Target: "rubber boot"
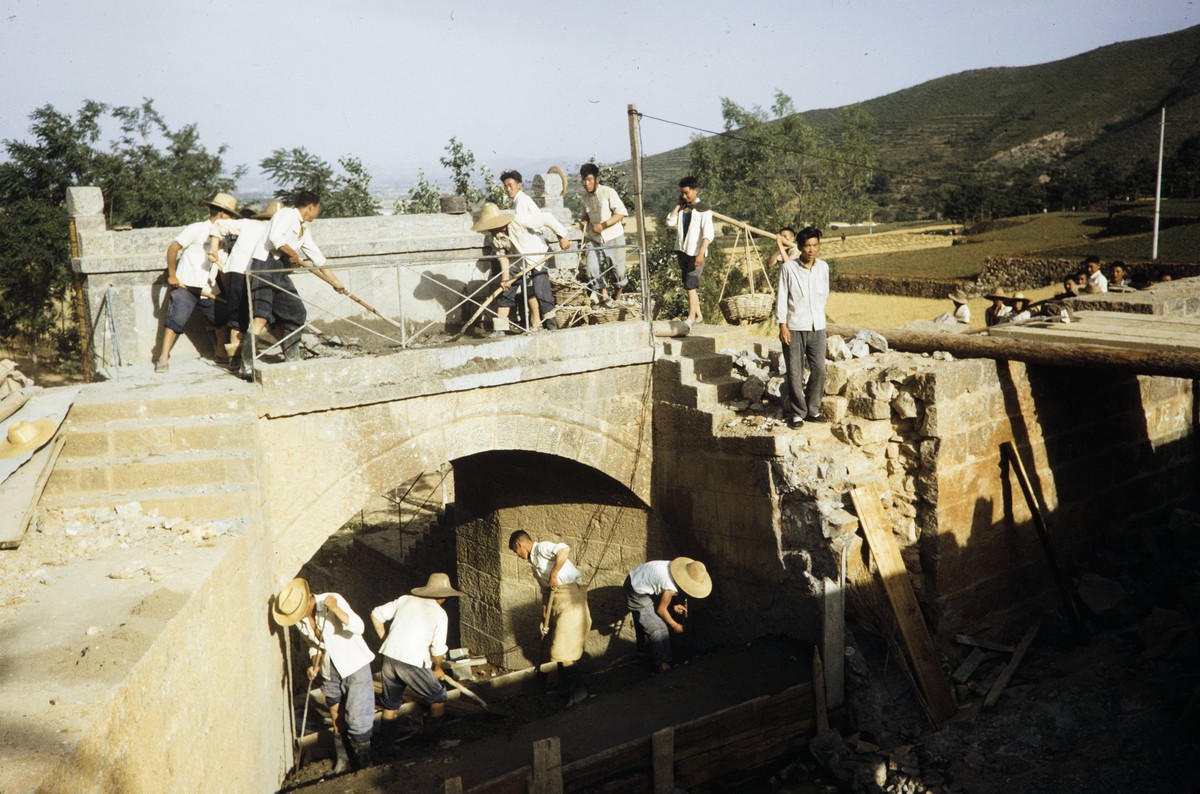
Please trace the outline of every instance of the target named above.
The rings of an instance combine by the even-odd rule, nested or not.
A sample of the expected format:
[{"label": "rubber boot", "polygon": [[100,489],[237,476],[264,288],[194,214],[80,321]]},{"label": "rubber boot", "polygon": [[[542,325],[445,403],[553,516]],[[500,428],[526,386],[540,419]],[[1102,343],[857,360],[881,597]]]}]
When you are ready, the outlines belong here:
[{"label": "rubber boot", "polygon": [[339,775],[348,772],[351,768],[346,746],[340,733],[333,734],[336,757],[336,762],[330,774]]},{"label": "rubber boot", "polygon": [[546,330],[550,331],[554,331],[558,330],[558,324],[556,318],[552,317],[543,321],[543,326]]},{"label": "rubber boot", "polygon": [[587,699],[589,695],[587,688],[584,684],[582,672],[576,664],[563,666],[563,671],[565,679],[564,686],[568,696],[566,707],[570,708]]},{"label": "rubber boot", "polygon": [[351,746],[355,759],[356,769],[365,769],[372,766],[371,751],[371,743],[370,736],[357,738],[351,738]]},{"label": "rubber boot", "polygon": [[301,339],[299,334],[295,334],[287,339],[283,346],[283,354],[285,362],[297,362],[302,360],[300,347]]},{"label": "rubber boot", "polygon": [[250,333],[243,334],[243,339],[235,356],[231,357],[230,365],[231,369],[243,379],[252,381],[254,377],[251,349]]}]

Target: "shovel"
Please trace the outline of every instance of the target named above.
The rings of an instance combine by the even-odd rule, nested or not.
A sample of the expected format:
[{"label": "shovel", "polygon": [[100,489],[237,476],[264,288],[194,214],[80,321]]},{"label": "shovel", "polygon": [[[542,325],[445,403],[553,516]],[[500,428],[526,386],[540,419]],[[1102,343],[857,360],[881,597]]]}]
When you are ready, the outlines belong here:
[{"label": "shovel", "polygon": [[542,671],[542,666],[545,661],[546,653],[546,638],[549,633],[549,628],[556,591],[552,589],[547,603],[544,623],[545,629],[541,631],[541,635],[539,641],[539,647],[538,658],[535,667],[535,674],[540,684],[545,688],[548,675]]},{"label": "shovel", "polygon": [[[301,727],[301,731],[297,741],[295,763],[295,767],[299,767],[301,758],[303,743],[307,726],[307,716],[309,705],[311,698],[312,678],[310,678],[306,686],[305,695],[305,703],[302,715]],[[320,650],[312,666],[319,668],[323,659],[324,650]]]}]

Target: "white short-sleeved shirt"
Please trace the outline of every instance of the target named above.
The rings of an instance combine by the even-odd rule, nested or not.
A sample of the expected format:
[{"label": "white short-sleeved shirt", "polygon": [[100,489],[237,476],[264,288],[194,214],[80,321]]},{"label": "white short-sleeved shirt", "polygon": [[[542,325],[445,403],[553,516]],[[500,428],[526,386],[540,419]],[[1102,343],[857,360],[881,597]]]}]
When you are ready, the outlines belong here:
[{"label": "white short-sleeved shirt", "polygon": [[376,607],[371,613],[373,619],[391,623],[379,652],[388,657],[414,666],[428,669],[432,668],[432,658],[446,655],[447,649],[448,615],[435,599],[406,595]]},{"label": "white short-sleeved shirt", "polygon": [[176,260],[176,278],[186,287],[205,288],[209,283],[214,265],[207,258],[206,246],[214,228],[213,221],[206,220],[188,225],[174,238],[174,242],[180,245],[181,250]]},{"label": "white short-sleeved shirt", "polygon": [[1088,276],[1089,283],[1096,285],[1099,291],[1103,293],[1108,291],[1108,282],[1107,278],[1102,271],[1098,270],[1096,272]]},{"label": "white short-sleeved shirt", "polygon": [[[535,578],[544,590],[550,588],[550,574],[556,562],[556,557],[560,550],[569,549],[567,544],[545,541],[534,543],[530,551],[528,560]],[[558,583],[562,585],[579,583],[583,580],[580,572],[568,558],[558,573]]]},{"label": "white short-sleeved shirt", "polygon": [[531,232],[537,233],[543,228],[549,228],[557,237],[566,237],[567,231],[562,225],[552,214],[537,206],[536,202],[523,191],[519,191],[514,199],[514,213],[516,221]]},{"label": "white short-sleeved shirt", "polygon": [[[365,626],[363,621],[351,608],[344,598],[336,593],[316,593],[316,606],[314,617],[320,637],[314,633],[307,618],[295,624],[310,643],[310,656],[314,656],[321,647],[326,650],[322,663],[322,674],[328,678],[330,663],[344,679],[374,659],[374,654],[367,646],[362,636]],[[349,623],[344,626],[324,605],[325,597],[333,595],[340,609],[349,617]]]},{"label": "white short-sleeved shirt", "polygon": [[304,223],[299,209],[294,207],[285,207],[278,210],[268,223],[267,231],[257,243],[252,255],[252,259],[260,261],[267,261],[272,253],[285,245],[297,250],[304,231]]},{"label": "white short-sleeved shirt", "polygon": [[616,223],[606,228],[597,236],[591,230],[592,225],[605,222],[614,215],[628,216],[628,212],[615,189],[605,185],[598,185],[593,193],[589,193],[585,191],[580,201],[580,214],[587,222],[587,238],[596,242],[610,242],[625,232],[622,223]]},{"label": "white short-sleeved shirt", "polygon": [[657,560],[647,562],[633,569],[629,575],[631,586],[634,592],[645,595],[659,596],[666,590],[681,592],[679,587],[674,581],[669,571],[670,560]]},{"label": "white short-sleeved shirt", "polygon": [[221,220],[215,224],[214,234],[223,239],[233,235],[236,239],[225,262],[225,273],[245,274],[254,251],[268,227],[268,222],[263,220],[243,219]]},{"label": "white short-sleeved shirt", "polygon": [[826,304],[829,294],[829,267],[823,259],[816,259],[811,268],[806,268],[797,260],[790,260],[781,264],[776,303],[776,321],[795,331],[813,331],[826,329]]}]

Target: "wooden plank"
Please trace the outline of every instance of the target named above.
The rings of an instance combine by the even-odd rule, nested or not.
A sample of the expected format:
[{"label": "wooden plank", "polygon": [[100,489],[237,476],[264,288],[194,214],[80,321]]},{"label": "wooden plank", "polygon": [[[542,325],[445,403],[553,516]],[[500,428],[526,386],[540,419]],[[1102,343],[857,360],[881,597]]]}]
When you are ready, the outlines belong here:
[{"label": "wooden plank", "polygon": [[987,654],[982,648],[973,648],[971,652],[968,656],[953,673],[952,678],[956,683],[962,684],[967,682],[978,668],[981,663],[986,659]]},{"label": "wooden plank", "polygon": [[444,794],[463,794],[464,791],[461,777],[455,777],[449,778],[444,781]]},{"label": "wooden plank", "polygon": [[828,708],[838,708],[844,703],[844,681],[845,635],[844,630],[845,616],[845,592],[838,582],[825,578],[823,582],[822,614],[823,618],[821,656],[824,664],[825,686],[825,700]]},{"label": "wooden plank", "polygon": [[1093,325],[1128,325],[1137,324],[1149,327],[1176,328],[1183,330],[1190,328],[1200,329],[1200,321],[1187,318],[1158,315],[1117,312],[1093,311],[1075,311],[1076,321],[1082,324]]},{"label": "wooden plank", "polygon": [[1001,444],[1001,454],[1012,465],[1028,507],[1032,515],[1037,533],[1070,624],[1076,636],[1081,639],[1086,639],[1087,633],[1080,615],[1080,600],[1074,585],[1063,570],[1044,518],[1044,513],[1039,495],[1034,493],[1031,482],[1013,443],[1006,441]]},{"label": "wooden plank", "polygon": [[26,533],[46,485],[65,442],[67,436],[58,436],[48,445],[37,452],[0,485],[0,549],[13,549],[19,547]]},{"label": "wooden plank", "polygon": [[13,392],[0,399],[0,421],[7,419],[23,406],[28,400],[32,392],[31,388]]},{"label": "wooden plank", "polygon": [[531,794],[563,794],[563,780],[561,758],[561,745],[559,737],[550,737],[533,743],[533,767],[532,783],[530,790]]},{"label": "wooden plank", "polygon": [[1165,349],[1194,349],[1200,346],[1200,327],[1193,326],[1184,329],[1177,326],[1167,328],[1146,324],[1142,325],[1094,323],[1074,323],[1068,324],[1055,323],[1051,324],[1020,324],[993,326],[989,333],[996,336],[1016,336],[1030,333],[1051,338],[1084,339],[1095,343],[1119,346],[1139,343],[1156,344]]},{"label": "wooden plank", "polygon": [[654,733],[651,738],[653,781],[653,794],[672,794],[675,790],[674,761],[674,728],[669,726]]},{"label": "wooden plank", "polygon": [[532,770],[530,766],[525,766],[474,786],[469,790],[470,794],[529,794]]},{"label": "wooden plank", "polygon": [[873,482],[853,487],[851,492],[852,500],[869,545],[870,552],[877,565],[911,659],[914,672],[921,690],[929,717],[936,723],[941,723],[957,713],[957,707],[941,670],[939,658],[918,605],[895,539],[883,516],[877,485]]},{"label": "wooden plank", "polygon": [[1153,332],[1142,335],[1128,334],[1118,337],[1108,334],[1099,334],[1070,325],[1061,325],[1053,328],[1044,328],[1015,326],[989,329],[990,336],[1019,340],[1041,341],[1051,343],[1086,343],[1122,351],[1142,351],[1164,353],[1194,353],[1200,350],[1200,346],[1184,343],[1173,337],[1163,337]]},{"label": "wooden plank", "polygon": [[[1045,338],[1008,339],[1002,335],[976,335],[891,329],[884,333],[891,348],[898,351],[925,353],[940,350],[950,352],[956,357],[1019,361],[1039,365],[1110,370],[1193,379],[1200,378],[1200,350],[1160,351],[1117,348],[1095,344],[1093,340],[1082,342],[1051,341]],[[859,329],[855,327],[829,325],[826,333],[852,337]]]},{"label": "wooden plank", "polygon": [[964,634],[955,634],[954,641],[958,644],[968,645],[977,648],[1005,653],[1011,653],[1015,650],[1014,646],[997,643],[981,638],[977,638]]},{"label": "wooden plank", "polygon": [[826,700],[825,696],[826,688],[823,666],[819,649],[814,645],[812,658],[814,717],[819,735],[829,730],[829,724],[826,706]]},{"label": "wooden plank", "polygon": [[993,706],[998,700],[1002,692],[1013,676],[1018,666],[1031,645],[1041,625],[1041,619],[1038,619],[1027,631],[1016,648],[1012,657],[986,696],[983,704],[985,708]]}]

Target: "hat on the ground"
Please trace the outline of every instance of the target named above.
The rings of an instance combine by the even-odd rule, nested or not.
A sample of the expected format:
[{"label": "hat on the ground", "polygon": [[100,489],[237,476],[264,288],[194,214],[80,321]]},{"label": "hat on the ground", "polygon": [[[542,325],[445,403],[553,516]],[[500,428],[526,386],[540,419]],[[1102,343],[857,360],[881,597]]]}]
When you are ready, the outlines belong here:
[{"label": "hat on the ground", "polygon": [[998,287],[990,293],[984,296],[987,300],[998,300],[1007,301],[1012,297],[1002,288]]},{"label": "hat on the ground", "polygon": [[488,202],[483,205],[479,218],[472,227],[472,231],[479,232],[489,231],[504,227],[513,221],[515,216],[510,213],[503,211],[494,203]]},{"label": "hat on the ground", "polygon": [[683,592],[689,596],[697,598],[703,598],[709,595],[712,589],[712,582],[704,563],[687,557],[678,557],[671,560],[669,564],[669,571],[672,578],[679,586]]},{"label": "hat on the ground", "polygon": [[412,588],[411,593],[416,596],[426,598],[443,598],[461,596],[465,594],[451,587],[449,576],[444,573],[432,573],[425,586]]},{"label": "hat on the ground", "polygon": [[54,436],[58,426],[55,421],[47,417],[30,422],[18,421],[11,424],[7,431],[7,436],[4,441],[0,443],[0,458],[12,458],[37,449]]},{"label": "hat on the ground", "polygon": [[294,578],[283,587],[275,597],[272,607],[272,617],[278,625],[286,627],[295,624],[307,614],[311,592],[307,581],[302,578]]},{"label": "hat on the ground", "polygon": [[251,215],[250,218],[256,220],[270,220],[276,212],[283,207],[283,203],[277,200],[273,200],[266,205],[264,209]]},{"label": "hat on the ground", "polygon": [[958,288],[947,296],[952,301],[959,304],[964,304],[968,303],[968,297],[964,291],[960,288]]},{"label": "hat on the ground", "polygon": [[201,203],[207,206],[224,211],[236,217],[240,216],[237,209],[237,200],[232,196],[226,193],[220,192],[212,199]]}]

